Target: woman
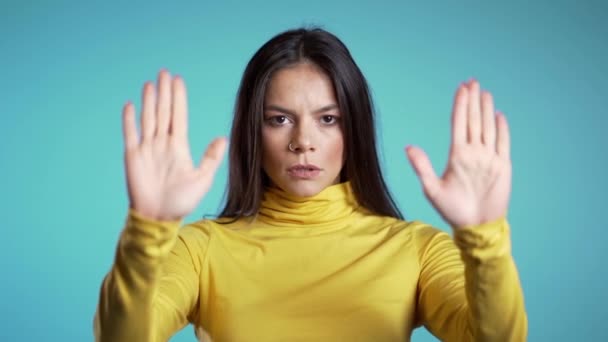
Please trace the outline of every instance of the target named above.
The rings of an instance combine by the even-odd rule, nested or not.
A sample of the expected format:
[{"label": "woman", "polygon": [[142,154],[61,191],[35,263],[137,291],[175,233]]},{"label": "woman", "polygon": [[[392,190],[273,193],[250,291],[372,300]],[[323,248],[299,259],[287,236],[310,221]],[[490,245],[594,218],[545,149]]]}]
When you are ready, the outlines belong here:
[{"label": "woman", "polygon": [[192,164],[187,138],[186,88],[182,79],[160,71],[157,91],[151,82],[144,85],[140,135],[136,130],[134,106],[128,102],[123,111],[126,172],[130,206],[125,228],[121,235],[114,264],[103,283],[94,326],[97,341],[164,341],[190,322],[195,326],[199,339],[219,341],[409,341],[412,330],[422,325],[444,341],[525,341],[527,322],[522,291],[510,249],[509,227],[506,217],[511,185],[508,127],[504,116],[494,111],[491,94],[482,92],[474,79],[459,86],[454,100],[450,157],[445,173],[438,178],[423,150],[408,146],[406,153],[420,179],[426,196],[453,230],[454,238],[424,223],[404,220],[387,190],[379,166],[374,135],[373,108],[366,82],[346,47],[337,37],[321,29],[284,31],[263,45],[248,64],[239,90],[231,135],[229,184],[226,204],[218,219],[196,221],[181,228],[183,220],[207,193],[224,152],[226,141],[220,137],[211,143],[198,166]]}]

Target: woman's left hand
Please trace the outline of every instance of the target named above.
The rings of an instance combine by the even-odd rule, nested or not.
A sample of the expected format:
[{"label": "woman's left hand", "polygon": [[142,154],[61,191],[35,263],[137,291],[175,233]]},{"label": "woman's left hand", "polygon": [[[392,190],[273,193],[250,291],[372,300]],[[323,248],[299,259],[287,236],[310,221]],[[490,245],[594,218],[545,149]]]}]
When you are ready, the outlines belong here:
[{"label": "woman's left hand", "polygon": [[479,225],[506,216],[511,190],[512,168],[510,157],[510,141],[508,124],[504,114],[495,111],[491,93],[480,90],[480,84],[475,80],[471,80],[459,86],[456,92],[452,114],[452,138],[448,162],[441,179],[437,176],[426,153],[418,147],[407,146],[406,153],[422,185],[424,193],[445,221],[455,228]]}]

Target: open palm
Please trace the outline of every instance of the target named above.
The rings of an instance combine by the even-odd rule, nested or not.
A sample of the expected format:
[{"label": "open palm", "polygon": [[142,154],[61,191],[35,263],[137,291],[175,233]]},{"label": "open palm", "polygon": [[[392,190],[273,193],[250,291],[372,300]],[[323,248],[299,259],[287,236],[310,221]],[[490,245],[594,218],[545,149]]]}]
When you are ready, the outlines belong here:
[{"label": "open palm", "polygon": [[158,92],[150,81],[144,85],[142,97],[141,126],[141,135],[137,132],[134,106],[129,102],[123,107],[123,132],[125,143],[125,166],[130,205],[135,211],[149,218],[160,220],[180,220],[193,211],[211,186],[214,175],[224,154],[226,142],[225,138],[217,138],[209,146],[199,164],[195,165],[191,157],[187,131],[187,98],[185,84],[180,77],[172,78],[168,71],[160,70],[158,77]]},{"label": "open palm", "polygon": [[418,147],[410,146],[406,148],[407,155],[422,184],[424,193],[442,217],[454,228],[478,225],[498,219],[506,215],[511,191],[512,168],[510,158],[510,139],[507,121],[503,114],[495,112],[492,96],[489,92],[481,92],[478,81],[472,80],[461,85],[456,92],[452,114],[452,138],[448,162],[442,177],[437,176],[426,153]]}]

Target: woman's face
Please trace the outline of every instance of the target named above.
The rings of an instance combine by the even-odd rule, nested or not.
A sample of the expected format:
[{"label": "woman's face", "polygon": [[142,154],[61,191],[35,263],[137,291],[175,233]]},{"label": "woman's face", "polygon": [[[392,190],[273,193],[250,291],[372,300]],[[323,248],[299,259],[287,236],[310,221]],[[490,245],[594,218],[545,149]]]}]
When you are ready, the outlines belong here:
[{"label": "woman's face", "polygon": [[315,195],[327,187],[339,182],[340,172],[344,162],[344,145],[340,114],[331,79],[317,67],[308,63],[299,63],[297,65],[279,70],[273,76],[266,91],[264,103],[264,116],[262,132],[263,148],[263,169],[275,186],[293,195],[306,197]]}]

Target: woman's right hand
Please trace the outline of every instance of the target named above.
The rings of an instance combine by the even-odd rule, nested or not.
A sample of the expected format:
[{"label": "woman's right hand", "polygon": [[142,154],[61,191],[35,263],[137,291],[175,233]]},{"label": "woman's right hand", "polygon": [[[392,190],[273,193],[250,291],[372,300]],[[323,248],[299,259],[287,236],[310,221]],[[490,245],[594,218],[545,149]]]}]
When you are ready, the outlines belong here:
[{"label": "woman's right hand", "polygon": [[180,220],[193,211],[210,188],[215,174],[223,157],[227,143],[225,138],[216,138],[208,147],[199,164],[194,165],[190,152],[187,129],[187,96],[184,81],[179,77],[172,77],[167,70],[160,70],[158,77],[158,92],[152,82],[146,82],[143,89],[141,117],[141,133],[137,131],[134,105],[130,102],[125,105],[123,111],[123,132],[125,144],[125,165],[130,207],[143,216],[157,220]]}]

